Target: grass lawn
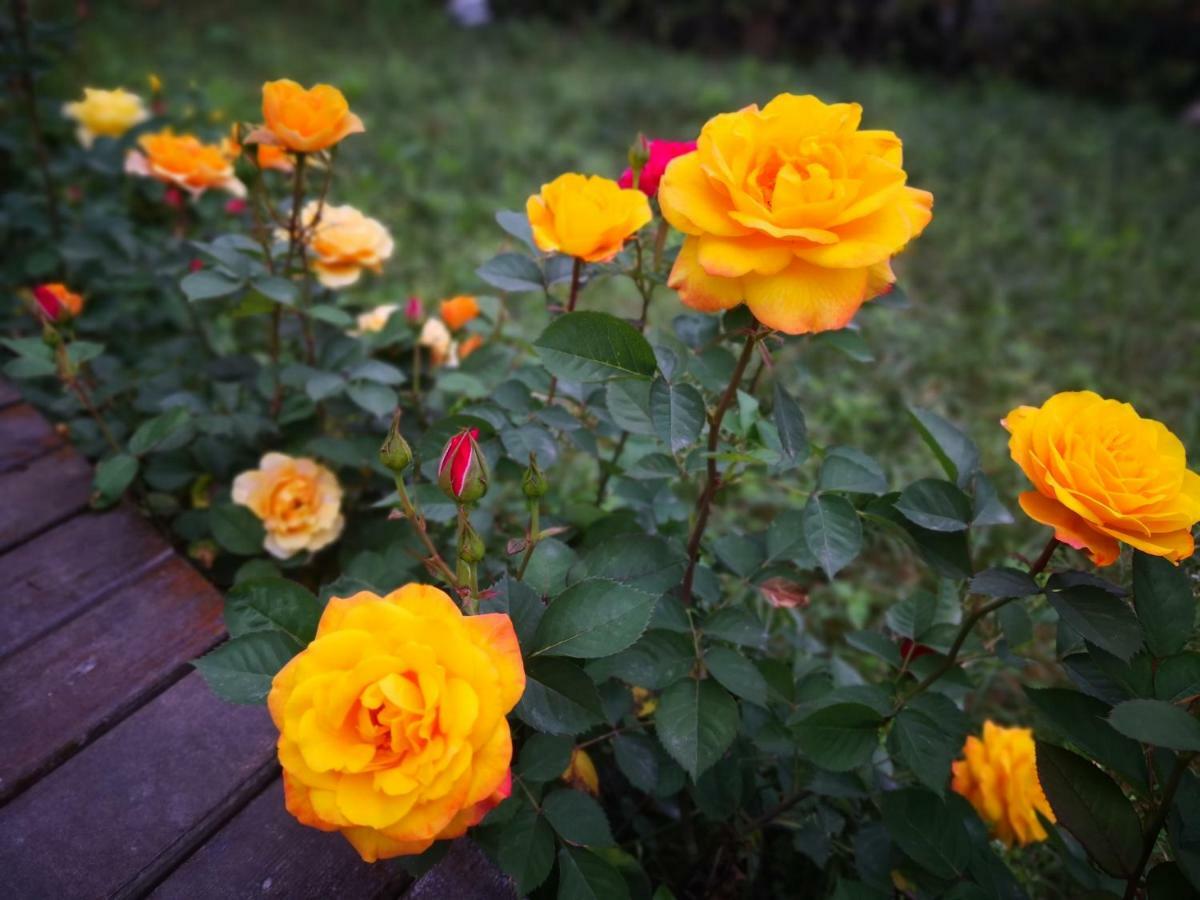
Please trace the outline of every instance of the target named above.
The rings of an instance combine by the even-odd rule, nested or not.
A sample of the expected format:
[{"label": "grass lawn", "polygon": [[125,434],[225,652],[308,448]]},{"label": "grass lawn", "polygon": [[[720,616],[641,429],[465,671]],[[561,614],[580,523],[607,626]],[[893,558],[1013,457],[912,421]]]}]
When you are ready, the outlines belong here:
[{"label": "grass lawn", "polygon": [[[904,138],[910,181],[936,196],[935,221],[899,264],[911,309],[874,308],[859,318],[878,359],[876,365],[859,365],[825,350],[796,356],[810,370],[804,391],[810,428],[821,443],[852,443],[883,456],[900,445],[902,465],[928,465],[900,411],[905,401],[934,406],[972,430],[1008,496],[1016,482],[997,420],[1017,402],[1039,403],[1054,390],[1087,387],[1132,401],[1143,413],[1164,419],[1200,457],[1200,177],[1200,133],[1143,109],[1106,109],[1005,84],[945,84],[893,70],[849,68],[836,60],[789,66],[737,58],[718,61],[666,51],[597,33],[575,33],[520,21],[464,32],[445,22],[438,3],[402,12],[399,4],[313,4],[276,8],[224,2],[147,10],[133,5],[95,4],[74,69],[61,73],[63,92],[74,93],[82,83],[143,88],[151,70],[176,89],[191,81],[230,117],[255,118],[262,81],[281,76],[338,84],[367,123],[368,134],[347,141],[338,201],[353,203],[386,222],[396,234],[397,254],[368,291],[371,301],[484,290],[472,270],[499,248],[505,236],[491,221],[496,208],[520,208],[529,192],[566,169],[616,175],[635,132],[671,138],[691,137],[708,116],[789,91],[862,102],[867,126],[894,128]],[[656,302],[663,323],[679,307],[665,291]]]}]

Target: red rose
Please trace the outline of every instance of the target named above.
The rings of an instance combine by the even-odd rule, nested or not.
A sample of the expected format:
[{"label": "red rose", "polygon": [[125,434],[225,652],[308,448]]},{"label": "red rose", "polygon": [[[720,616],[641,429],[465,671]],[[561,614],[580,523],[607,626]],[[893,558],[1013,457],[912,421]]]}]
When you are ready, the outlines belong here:
[{"label": "red rose", "polygon": [[486,493],[488,486],[488,472],[486,463],[477,443],[479,429],[472,428],[463,431],[451,438],[447,444],[438,466],[438,482],[443,491],[460,504],[471,503],[479,499]]},{"label": "red rose", "polygon": [[[681,142],[660,140],[647,141],[648,159],[640,174],[638,188],[648,196],[655,196],[658,190],[659,184],[668,164],[675,158],[696,151],[696,141],[685,141]],[[633,179],[632,170],[627,168],[619,178],[618,183],[623,188],[631,188]]]}]

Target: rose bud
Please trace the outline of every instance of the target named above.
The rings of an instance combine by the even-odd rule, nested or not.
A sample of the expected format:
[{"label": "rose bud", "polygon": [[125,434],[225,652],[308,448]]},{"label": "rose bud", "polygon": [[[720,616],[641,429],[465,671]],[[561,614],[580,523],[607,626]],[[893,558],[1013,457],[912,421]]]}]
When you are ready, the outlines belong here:
[{"label": "rose bud", "polygon": [[543,472],[537,464],[536,454],[530,453],[529,464],[523,475],[522,482],[522,491],[528,499],[535,500],[545,495],[548,489],[548,482]]},{"label": "rose bud", "polygon": [[80,314],[84,305],[84,300],[82,296],[71,291],[62,283],[45,283],[34,287],[33,293],[40,312],[45,319],[50,322],[62,321],[71,318]]},{"label": "rose bud", "polygon": [[489,475],[486,462],[477,443],[479,429],[472,428],[463,431],[451,438],[447,444],[438,466],[438,484],[445,493],[461,505],[475,502],[487,493]]},{"label": "rose bud", "polygon": [[[675,158],[696,151],[696,141],[679,142],[660,140],[648,140],[646,144],[646,160],[638,170],[637,188],[648,196],[656,196],[659,183],[669,163]],[[634,187],[634,152],[630,152],[631,168],[625,170],[617,181],[624,188]]]},{"label": "rose bud", "polygon": [[189,263],[188,267],[190,272],[200,272],[204,267],[204,263],[202,259],[198,258],[193,258]]},{"label": "rose bud", "polygon": [[485,545],[482,539],[468,521],[464,519],[459,535],[459,556],[465,562],[474,564],[483,560],[486,550]]},{"label": "rose bud", "polygon": [[404,307],[404,315],[406,320],[413,325],[420,325],[424,320],[424,309],[423,304],[420,298],[416,296],[410,296],[407,300]]},{"label": "rose bud", "polygon": [[232,216],[238,216],[245,212],[247,208],[247,203],[245,199],[240,197],[234,197],[226,201],[224,208],[226,214]]},{"label": "rose bud", "polygon": [[398,410],[393,417],[391,426],[387,436],[380,449],[379,454],[382,464],[399,477],[412,463],[413,455],[411,448],[400,432],[399,426],[401,415]]}]

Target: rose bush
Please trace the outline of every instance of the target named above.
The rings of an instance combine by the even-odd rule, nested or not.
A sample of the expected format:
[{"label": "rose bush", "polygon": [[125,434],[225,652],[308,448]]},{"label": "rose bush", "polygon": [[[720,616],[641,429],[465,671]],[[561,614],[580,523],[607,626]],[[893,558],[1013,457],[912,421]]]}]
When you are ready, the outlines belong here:
[{"label": "rose bush", "polygon": [[[342,833],[367,861],[399,855],[416,871],[437,859],[439,841],[467,834],[529,895],[569,897],[1157,897],[1200,887],[1195,563],[1196,477],[1169,428],[1090,392],[1064,393],[1006,416],[1013,459],[1033,485],[1018,501],[1030,520],[1015,523],[968,431],[999,428],[983,411],[967,431],[919,405],[899,417],[931,450],[922,472],[849,446],[806,376],[840,350],[835,365],[867,364],[858,315],[886,331],[892,308],[865,302],[897,281],[892,259],[932,221],[931,195],[908,185],[897,135],[860,127],[861,108],[790,95],[701,122],[695,151],[673,146],[654,193],[656,143],[634,142],[627,189],[602,176],[554,175],[520,212],[498,213],[500,252],[426,303],[392,282],[390,226],[337,203],[340,141],[364,128],[336,87],[265,84],[261,120],[212,124],[202,102],[154,86],[153,117],[79,147],[67,117],[41,136],[87,201],[75,206],[30,163],[22,171],[20,247],[54,247],[46,272],[14,281],[6,370],[97,460],[94,505],[131,502],[160,519],[226,594],[227,642],[196,662],[215,690],[234,702],[267,702],[278,729],[288,808],[306,826]],[[235,179],[247,188],[244,209],[212,194]],[[621,294],[642,311],[635,319],[613,315],[607,298]]]}]

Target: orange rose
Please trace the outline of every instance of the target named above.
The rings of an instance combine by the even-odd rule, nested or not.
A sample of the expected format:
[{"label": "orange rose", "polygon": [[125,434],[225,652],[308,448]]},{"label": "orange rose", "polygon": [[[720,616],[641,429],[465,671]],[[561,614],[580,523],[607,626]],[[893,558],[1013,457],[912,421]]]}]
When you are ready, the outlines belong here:
[{"label": "orange rose", "polygon": [[528,198],[526,209],[535,243],[542,251],[563,253],[590,262],[607,262],[618,254],[628,238],[652,220],[652,214],[647,196],[637,189],[623,189],[612,179],[568,173],[541,187],[541,192]]},{"label": "orange rose", "polygon": [[[351,285],[358,281],[364,268],[379,273],[384,261],[391,256],[394,246],[393,238],[383,224],[348,205],[338,206],[325,205],[322,209],[319,201],[309,201],[302,211],[302,224],[306,230],[311,230],[308,247],[312,258],[312,266],[320,283],[333,289]],[[318,209],[321,214],[317,221]]]},{"label": "orange rose", "polygon": [[160,132],[144,135],[138,139],[139,150],[131,150],[126,157],[125,172],[145,177],[149,177],[183,189],[197,197],[209,188],[219,188],[241,198],[246,195],[245,185],[235,176],[232,161],[220,146],[205,144],[193,135],[176,135],[168,128]]},{"label": "orange rose", "polygon": [[771,328],[794,334],[842,328],[865,301],[887,291],[895,280],[889,260],[924,229],[931,219],[932,194],[906,186],[901,140],[891,131],[859,130],[862,109],[858,104],[825,104],[816,97],[781,94],[760,110],[756,105],[710,119],[702,129],[696,152],[677,157],[668,164],[657,193],[665,219],[686,236],[668,281],[686,305],[705,312],[717,312],[746,302],[757,319]]},{"label": "orange rose", "polygon": [[234,502],[248,507],[263,523],[266,534],[263,547],[274,557],[287,558],[301,551],[316,552],[336,540],[344,529],[344,518],[341,513],[342,490],[334,473],[310,459],[291,457],[281,453],[267,453],[260,460],[260,469],[240,473],[233,482],[232,497]]},{"label": "orange rose", "polygon": [[440,302],[440,317],[452,331],[457,331],[478,316],[480,311],[476,298],[469,295],[460,295]]},{"label": "orange rose", "polygon": [[271,144],[259,143],[257,147],[257,161],[259,168],[264,170],[271,169],[283,172],[292,172],[294,168],[294,162],[289,152],[281,146]]},{"label": "orange rose", "polygon": [[1056,393],[1039,408],[1021,406],[1011,411],[1002,422],[1010,433],[1010,454],[1036,488],[1019,496],[1021,508],[1033,519],[1054,529],[1057,540],[1088,552],[1095,565],[1109,565],[1118,559],[1120,542],[1176,563],[1191,556],[1195,549],[1191,529],[1200,518],[1200,476],[1188,469],[1185,447],[1161,422],[1140,417],[1131,405],[1085,391]]},{"label": "orange rose", "polygon": [[465,617],[447,594],[431,586],[410,584],[383,597],[367,592],[328,601],[314,640],[275,676],[267,704],[279,732],[278,753],[283,775],[287,810],[304,824],[326,831],[339,830],[366,861],[424,852],[434,841],[459,837],[511,792],[511,736],[506,717],[524,692],[525,676],[520,650],[511,621],[504,613]]},{"label": "orange rose", "polygon": [[360,118],[349,111],[348,103],[341,91],[329,85],[319,84],[307,90],[294,81],[284,79],[264,83],[262,112],[266,128],[256,130],[250,139],[263,143],[276,144],[296,153],[317,152],[336,144],[350,134],[364,132],[365,128]]},{"label": "orange rose", "polygon": [[1056,818],[1043,792],[1037,775],[1035,747],[1032,730],[1027,728],[1006,728],[988,721],[984,723],[982,740],[974,736],[968,736],[963,749],[964,758],[953,763],[952,789],[967,799],[990,829],[994,837],[1011,847],[1014,842],[1022,846],[1047,839],[1047,833],[1037,817],[1039,813],[1052,823]]}]

